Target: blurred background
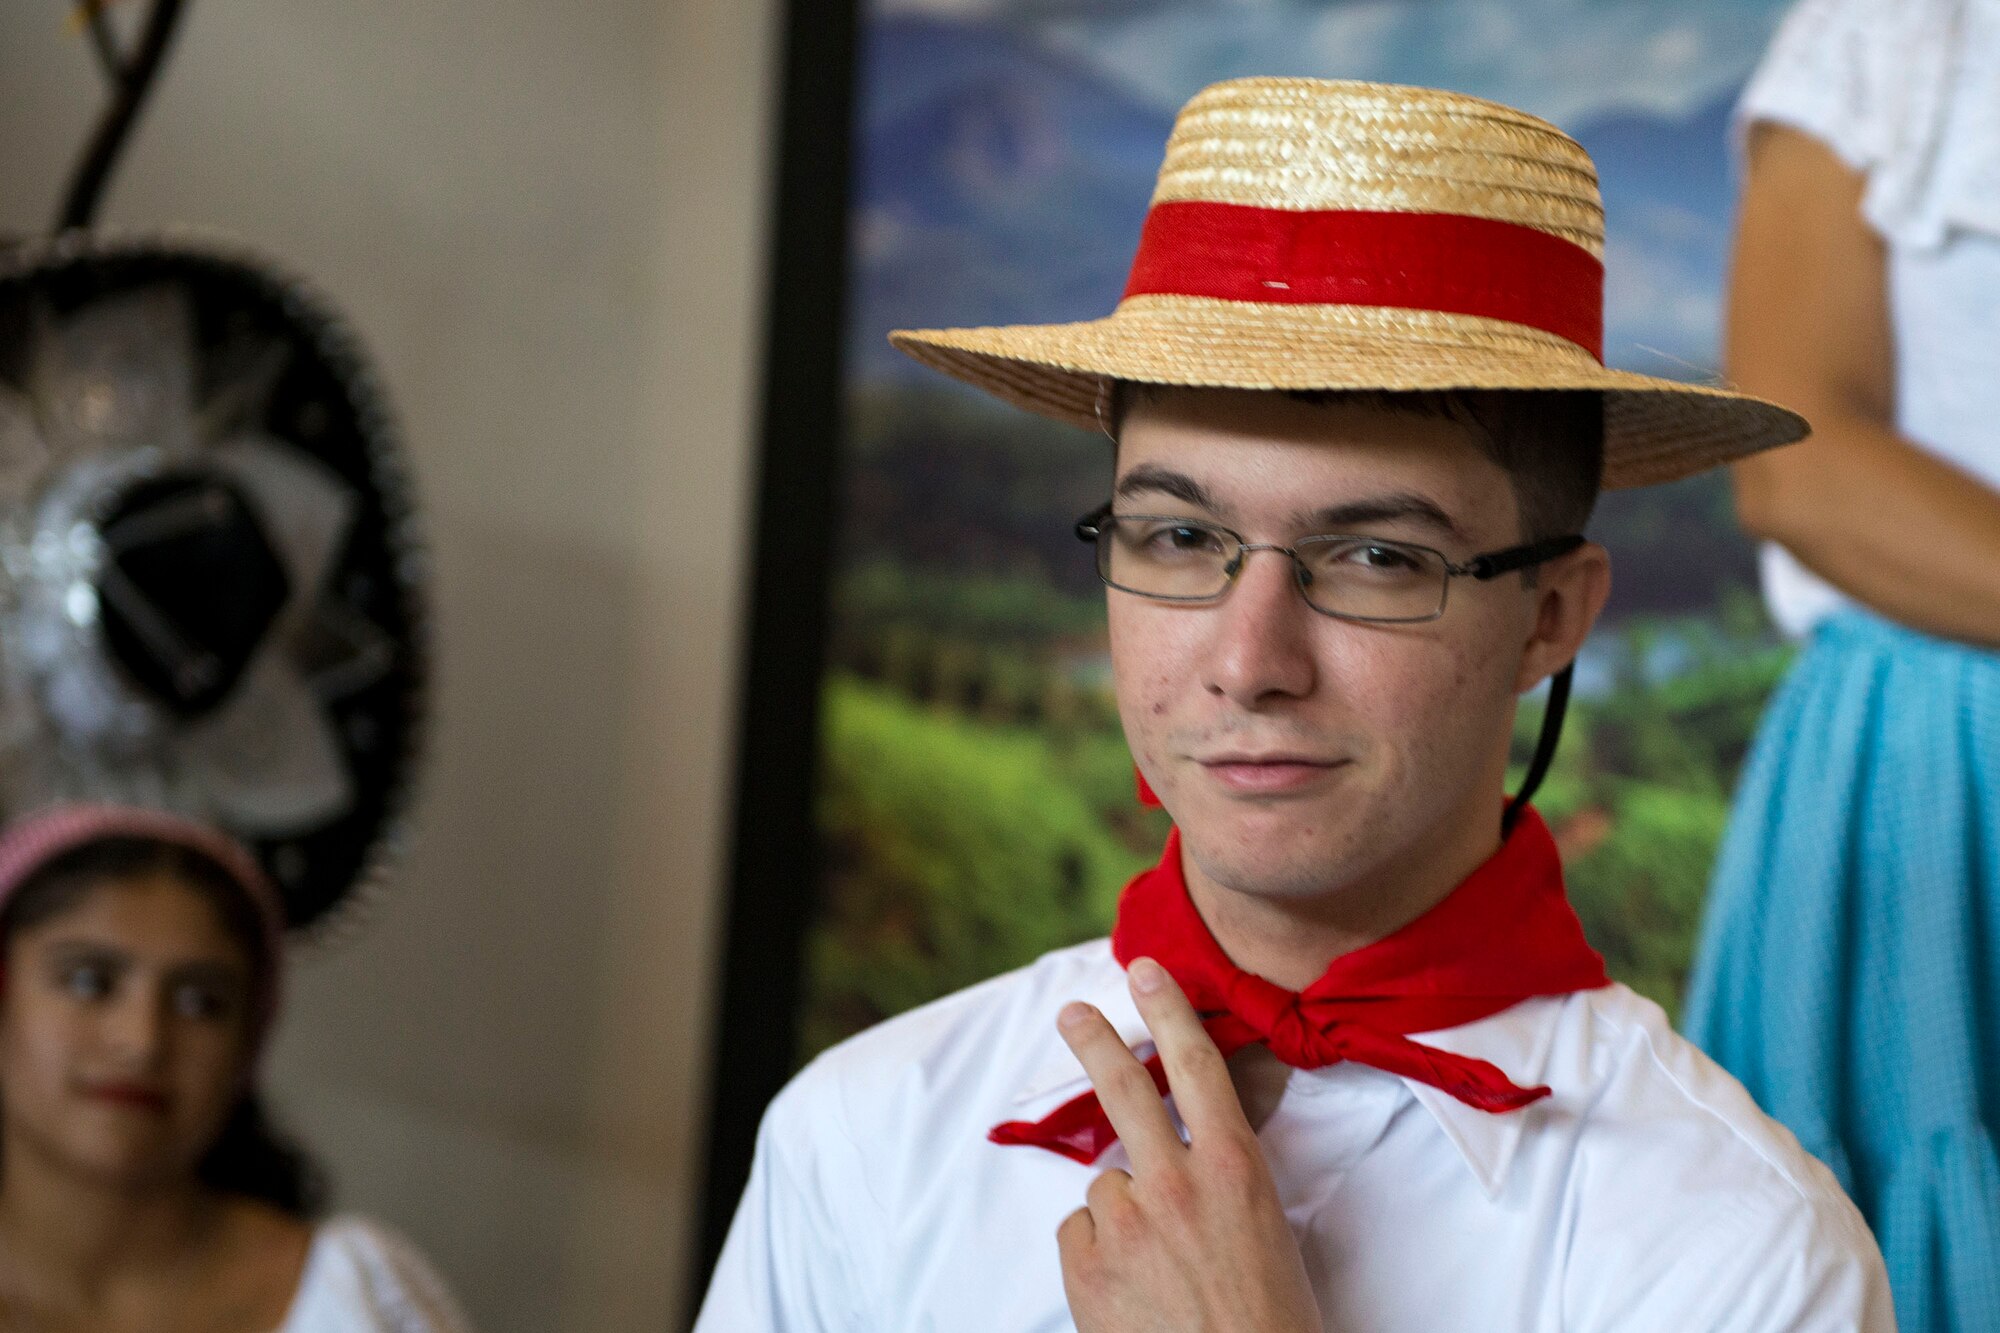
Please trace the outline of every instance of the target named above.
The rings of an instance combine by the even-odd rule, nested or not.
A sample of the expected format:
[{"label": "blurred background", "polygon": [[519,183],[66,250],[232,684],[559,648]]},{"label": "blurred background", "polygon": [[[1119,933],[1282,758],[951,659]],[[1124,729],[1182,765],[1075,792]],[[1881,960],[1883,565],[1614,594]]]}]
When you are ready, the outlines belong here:
[{"label": "blurred background", "polygon": [[[1609,361],[1682,379],[1712,379],[1732,191],[1727,112],[1778,16],[1772,0],[862,0],[851,81],[842,0],[493,1],[483,5],[195,0],[101,216],[105,225],[199,224],[241,237],[317,282],[367,342],[402,422],[434,562],[438,677],[412,857],[359,936],[301,960],[272,1068],[274,1101],[331,1168],[338,1200],[408,1230],[490,1331],[670,1329],[682,1315],[705,1175],[711,1235],[725,1219],[741,1148],[775,1077],[846,1032],[1107,926],[1118,886],[1156,853],[1161,825],[1138,809],[1108,696],[1100,594],[1069,522],[1104,496],[1107,450],[902,365],[881,340],[888,327],[1093,317],[1115,302],[1174,108],[1205,82],[1242,73],[1306,74],[1435,83],[1503,99],[1555,119],[1596,154],[1609,207]],[[1619,568],[1610,620],[1582,664],[1565,747],[1540,801],[1566,847],[1578,907],[1618,976],[1673,1007],[1731,784],[1758,709],[1787,657],[1756,601],[1754,556],[1717,477],[1604,501],[1594,528]],[[776,237],[818,236],[847,259],[844,317],[793,327],[787,353],[838,378],[785,444],[816,455],[790,513],[823,527],[833,558],[785,567],[794,638],[761,644],[805,673],[746,700],[760,432],[767,319],[806,309],[769,296]],[[99,77],[61,0],[0,4],[0,233],[43,232],[100,98]],[[775,219],[785,17],[823,14],[829,66],[799,115],[852,151],[844,195]],[[724,974],[762,1063],[707,1077]],[[801,880],[739,858],[757,842],[795,847]],[[718,1162],[705,1160],[703,1126],[713,1093],[727,1110]],[[789,770],[737,772],[739,708],[758,759]],[[760,717],[803,727],[778,745]],[[824,613],[824,642],[796,641]]]},{"label": "blurred background", "polygon": [[[736,663],[761,316],[774,27],[768,0],[510,0],[444,5],[362,0],[194,0],[99,219],[108,226],[189,223],[230,232],[313,279],[346,313],[373,356],[404,429],[434,562],[438,669],[412,856],[357,938],[300,958],[270,1070],[274,1103],[331,1168],[337,1202],[394,1222],[435,1259],[483,1330],[661,1330],[675,1325],[693,1199]],[[87,45],[60,0],[0,4],[0,233],[43,233],[102,95]]]}]

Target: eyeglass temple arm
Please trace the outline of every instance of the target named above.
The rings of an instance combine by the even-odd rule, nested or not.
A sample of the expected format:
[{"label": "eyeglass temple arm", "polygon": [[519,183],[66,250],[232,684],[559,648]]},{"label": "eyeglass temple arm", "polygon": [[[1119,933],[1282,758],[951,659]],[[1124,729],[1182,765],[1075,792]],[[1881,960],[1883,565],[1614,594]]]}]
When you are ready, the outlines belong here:
[{"label": "eyeglass temple arm", "polygon": [[1075,537],[1086,542],[1096,541],[1104,522],[1112,514],[1113,508],[1111,502],[1107,502],[1078,519],[1073,529]]},{"label": "eyeglass temple arm", "polygon": [[1582,535],[1570,534],[1475,557],[1459,571],[1479,580],[1488,580],[1502,574],[1540,564],[1567,554],[1583,546],[1586,540]]}]

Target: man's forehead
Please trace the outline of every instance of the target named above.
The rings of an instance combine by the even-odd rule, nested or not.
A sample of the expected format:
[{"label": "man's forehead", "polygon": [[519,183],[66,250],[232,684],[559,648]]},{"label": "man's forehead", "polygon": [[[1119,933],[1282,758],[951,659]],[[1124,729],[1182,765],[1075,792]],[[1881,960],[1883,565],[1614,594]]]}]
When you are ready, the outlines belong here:
[{"label": "man's forehead", "polygon": [[1121,498],[1149,493],[1193,504],[1222,518],[1252,508],[1267,516],[1278,510],[1302,526],[1326,517],[1406,517],[1450,532],[1476,526],[1478,512],[1493,503],[1510,515],[1514,498],[1504,472],[1478,447],[1468,426],[1447,416],[1424,414],[1371,403],[1308,403],[1277,393],[1178,390],[1135,402],[1120,437],[1116,489]]}]

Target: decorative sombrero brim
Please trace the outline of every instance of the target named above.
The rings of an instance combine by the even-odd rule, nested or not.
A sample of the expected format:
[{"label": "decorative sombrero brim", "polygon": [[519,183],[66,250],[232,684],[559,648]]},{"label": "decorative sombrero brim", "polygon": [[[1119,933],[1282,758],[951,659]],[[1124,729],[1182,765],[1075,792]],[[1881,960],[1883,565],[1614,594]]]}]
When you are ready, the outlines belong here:
[{"label": "decorative sombrero brim", "polygon": [[1177,119],[1125,297],[1109,317],[1080,323],[897,331],[890,342],[916,360],[1024,409],[1091,430],[1102,428],[1106,386],[1112,381],[1249,390],[1592,390],[1604,393],[1606,489],[1668,482],[1808,434],[1807,422],[1787,409],[1740,393],[1605,368],[1602,362],[1602,215],[1594,167],[1581,147],[1546,122],[1492,102],[1431,90],[1332,81],[1255,79],[1219,84],[1196,96]]},{"label": "decorative sombrero brim", "polygon": [[398,436],[358,343],[315,289],[237,244],[187,233],[74,232],[0,251],[0,817],[10,822],[67,802],[109,803],[160,810],[217,827],[250,847],[281,894],[288,924],[324,933],[383,882],[401,846],[423,727],[428,669],[428,578]]}]

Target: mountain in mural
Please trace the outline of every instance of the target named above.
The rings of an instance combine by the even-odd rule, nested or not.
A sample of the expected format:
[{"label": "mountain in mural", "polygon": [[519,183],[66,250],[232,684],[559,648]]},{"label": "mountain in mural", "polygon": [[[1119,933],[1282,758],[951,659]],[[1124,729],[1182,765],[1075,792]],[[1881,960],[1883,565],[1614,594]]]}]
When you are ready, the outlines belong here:
[{"label": "mountain in mural", "polygon": [[862,379],[901,374],[907,364],[881,341],[891,327],[1086,319],[1108,313],[1118,297],[1172,119],[1127,97],[1091,72],[998,26],[896,18],[872,24],[862,67],[864,84],[852,242],[855,276],[849,347]]}]

